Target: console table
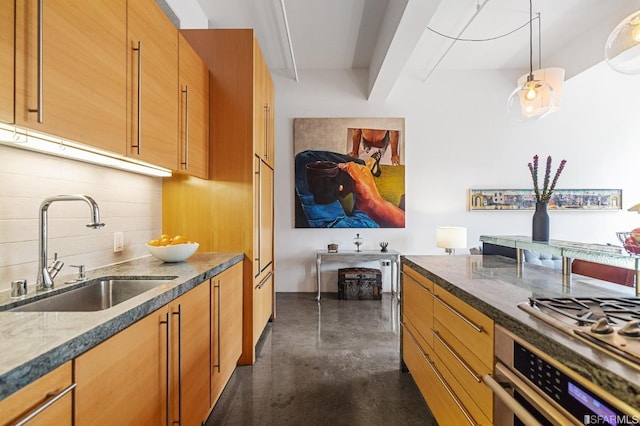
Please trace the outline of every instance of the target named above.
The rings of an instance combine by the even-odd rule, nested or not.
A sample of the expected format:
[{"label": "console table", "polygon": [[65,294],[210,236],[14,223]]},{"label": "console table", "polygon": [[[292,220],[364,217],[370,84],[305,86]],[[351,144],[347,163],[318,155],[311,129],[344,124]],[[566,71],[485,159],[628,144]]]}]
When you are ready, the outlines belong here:
[{"label": "console table", "polygon": [[521,251],[529,250],[558,255],[563,259],[563,275],[568,278],[571,273],[571,259],[578,259],[628,269],[635,271],[635,284],[636,294],[640,295],[640,287],[637,282],[640,272],[640,257],[630,255],[621,247],[598,244],[591,244],[557,240],[551,240],[547,243],[532,241],[531,237],[523,236],[491,236],[481,235],[479,241],[500,246],[512,248],[516,250],[517,265],[519,272],[524,258]]},{"label": "console table", "polygon": [[326,262],[363,263],[363,262],[389,260],[392,268],[391,275],[391,287],[392,293],[396,293],[399,287],[400,277],[400,257],[401,253],[397,251],[391,250],[384,252],[373,250],[364,250],[360,251],[350,250],[345,250],[333,253],[326,250],[316,250],[317,301],[319,302],[321,297],[321,263]]}]

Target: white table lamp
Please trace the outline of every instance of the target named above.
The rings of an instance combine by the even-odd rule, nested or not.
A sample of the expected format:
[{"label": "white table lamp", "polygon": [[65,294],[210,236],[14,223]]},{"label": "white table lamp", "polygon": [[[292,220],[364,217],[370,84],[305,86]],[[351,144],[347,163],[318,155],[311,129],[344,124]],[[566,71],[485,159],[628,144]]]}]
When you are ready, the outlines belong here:
[{"label": "white table lamp", "polygon": [[464,227],[437,227],[436,232],[436,245],[440,248],[445,248],[446,253],[451,254],[455,253],[456,248],[467,248],[467,229]]}]

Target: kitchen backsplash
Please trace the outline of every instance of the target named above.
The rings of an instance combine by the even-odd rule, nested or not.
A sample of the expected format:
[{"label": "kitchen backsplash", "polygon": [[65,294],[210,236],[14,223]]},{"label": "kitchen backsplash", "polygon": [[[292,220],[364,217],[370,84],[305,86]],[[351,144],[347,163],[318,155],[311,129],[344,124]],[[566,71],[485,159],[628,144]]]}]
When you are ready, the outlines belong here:
[{"label": "kitchen backsplash", "polygon": [[[46,197],[61,194],[85,194],[94,198],[100,208],[101,220],[106,226],[97,230],[85,227],[90,218],[88,205],[82,202],[70,201],[52,203],[48,210],[48,244],[49,264],[56,252],[65,265],[55,281],[60,282],[76,273],[77,269],[68,266],[84,264],[87,270],[148,255],[144,243],[162,232],[162,179],[31,152],[0,145],[0,291],[10,289],[10,281],[18,279],[27,279],[29,292],[34,291],[39,252],[38,246],[40,205]],[[113,253],[114,232],[124,232],[124,251]]]}]

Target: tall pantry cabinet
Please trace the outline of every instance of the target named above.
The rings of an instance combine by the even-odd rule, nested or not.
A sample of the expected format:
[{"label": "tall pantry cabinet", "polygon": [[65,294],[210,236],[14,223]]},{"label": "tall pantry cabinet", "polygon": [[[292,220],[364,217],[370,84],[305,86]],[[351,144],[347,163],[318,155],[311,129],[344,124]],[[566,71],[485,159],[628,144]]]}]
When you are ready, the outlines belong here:
[{"label": "tall pantry cabinet", "polygon": [[252,364],[255,360],[255,347],[268,321],[275,316],[274,256],[273,249],[274,234],[273,193],[274,162],[273,145],[274,138],[273,84],[253,31],[249,29],[217,29],[213,30],[186,30],[180,31],[210,69],[210,153],[209,157],[210,181],[200,181],[177,175],[163,182],[163,225],[165,232],[179,232],[199,242],[203,251],[239,251],[245,254],[243,266],[243,351],[239,364]]}]

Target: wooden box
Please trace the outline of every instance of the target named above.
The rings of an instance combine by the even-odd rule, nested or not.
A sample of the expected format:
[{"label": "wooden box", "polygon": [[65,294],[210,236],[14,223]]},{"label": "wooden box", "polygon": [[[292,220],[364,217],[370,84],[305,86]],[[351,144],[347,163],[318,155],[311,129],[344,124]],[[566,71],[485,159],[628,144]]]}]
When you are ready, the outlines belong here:
[{"label": "wooden box", "polygon": [[366,268],[341,268],[338,272],[338,299],[351,300],[381,300],[382,296],[382,277],[380,269]]}]

